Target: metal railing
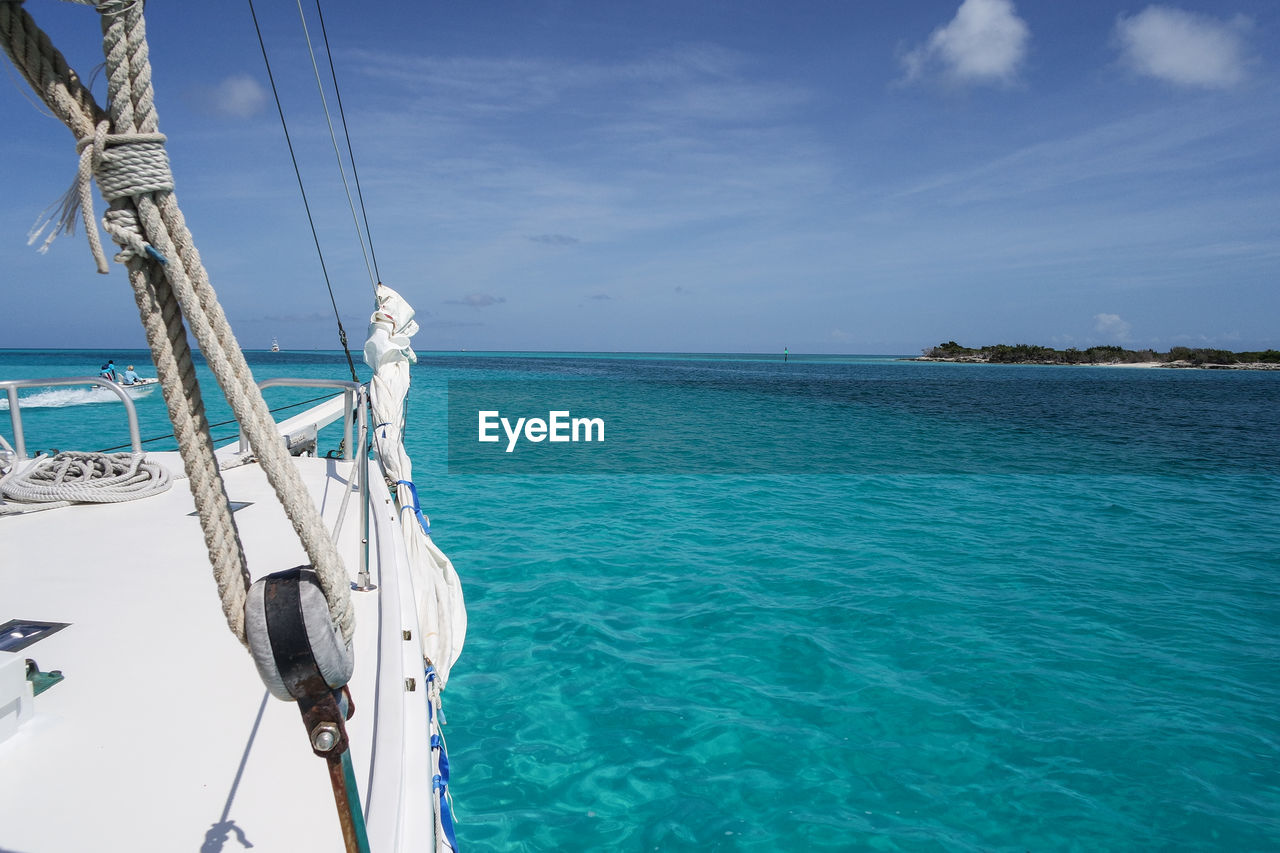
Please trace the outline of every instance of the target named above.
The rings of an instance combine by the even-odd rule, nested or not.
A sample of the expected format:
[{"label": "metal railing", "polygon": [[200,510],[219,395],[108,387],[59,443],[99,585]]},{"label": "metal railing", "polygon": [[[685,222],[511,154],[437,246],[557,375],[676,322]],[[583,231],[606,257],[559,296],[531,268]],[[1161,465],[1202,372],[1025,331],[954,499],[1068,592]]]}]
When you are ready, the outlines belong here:
[{"label": "metal railing", "polygon": [[[344,422],[343,461],[355,461],[355,474],[358,479],[358,491],[361,505],[360,530],[361,553],[358,580],[352,584],[353,589],[364,591],[377,589],[371,581],[369,566],[369,544],[368,419],[367,392],[361,384],[353,381],[306,378],[290,378],[281,377],[262,380],[257,383],[259,388],[279,387],[331,388],[343,391],[344,403],[341,416]],[[244,433],[240,432],[240,452],[247,450]],[[357,440],[353,442],[353,412],[358,426]],[[316,432],[333,421],[315,422]]]},{"label": "metal railing", "polygon": [[142,446],[136,410],[124,387],[108,379],[101,377],[61,377],[21,380],[0,380],[0,389],[6,390],[9,407],[10,420],[14,438],[14,448],[19,462],[27,459],[20,400],[18,390],[22,388],[60,386],[90,385],[102,387],[115,393],[125,405],[130,434],[130,442],[133,453],[142,453]]},{"label": "metal railing", "polygon": [[[352,424],[350,416],[362,386],[357,382],[346,380],[336,380],[309,378],[292,378],[281,377],[261,380],[257,384],[260,390],[270,387],[332,388],[343,391],[344,401],[344,420],[343,459],[349,461],[353,459],[352,440]],[[239,451],[244,452],[248,447],[243,429],[239,437]],[[317,424],[317,430],[333,421]],[[365,416],[363,406],[360,415],[362,422]]]}]

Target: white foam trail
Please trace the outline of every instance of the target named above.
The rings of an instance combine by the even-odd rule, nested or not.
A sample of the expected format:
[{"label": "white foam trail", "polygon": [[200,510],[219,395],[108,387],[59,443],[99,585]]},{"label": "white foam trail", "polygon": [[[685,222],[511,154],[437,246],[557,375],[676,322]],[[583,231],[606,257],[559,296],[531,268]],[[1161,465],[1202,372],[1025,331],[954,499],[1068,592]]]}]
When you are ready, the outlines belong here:
[{"label": "white foam trail", "polygon": [[[73,406],[106,403],[119,403],[119,397],[104,388],[49,388],[30,394],[21,395],[21,408],[59,408]],[[154,385],[141,388],[127,390],[131,398],[138,399],[148,396],[154,391]],[[9,405],[7,397],[0,396],[0,411],[8,411]]]}]

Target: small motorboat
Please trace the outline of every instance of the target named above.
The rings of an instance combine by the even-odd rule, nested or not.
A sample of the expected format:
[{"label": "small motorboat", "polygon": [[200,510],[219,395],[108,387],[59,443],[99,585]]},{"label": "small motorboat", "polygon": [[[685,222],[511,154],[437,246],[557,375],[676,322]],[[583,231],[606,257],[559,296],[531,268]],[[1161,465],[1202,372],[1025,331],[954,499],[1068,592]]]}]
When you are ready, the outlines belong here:
[{"label": "small motorboat", "polygon": [[[148,394],[159,381],[157,377],[140,377],[133,382],[128,384],[121,382],[114,383],[119,387],[131,395],[136,397]],[[99,385],[95,385],[90,387],[93,392],[98,394],[109,393],[109,389]]]}]

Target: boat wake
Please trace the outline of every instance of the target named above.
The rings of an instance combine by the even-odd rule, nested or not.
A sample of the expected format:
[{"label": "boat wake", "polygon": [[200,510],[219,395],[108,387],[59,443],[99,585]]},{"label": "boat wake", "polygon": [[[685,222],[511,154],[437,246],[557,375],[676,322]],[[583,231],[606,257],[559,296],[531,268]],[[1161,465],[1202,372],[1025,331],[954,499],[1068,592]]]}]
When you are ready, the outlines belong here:
[{"label": "boat wake", "polygon": [[[21,397],[21,405],[23,409],[32,408],[60,408],[72,406],[107,403],[119,403],[119,398],[105,389],[91,388],[48,388]],[[148,396],[154,391],[154,386],[127,390],[131,398],[138,399]],[[7,411],[9,407],[9,400],[0,396],[0,411]]]}]

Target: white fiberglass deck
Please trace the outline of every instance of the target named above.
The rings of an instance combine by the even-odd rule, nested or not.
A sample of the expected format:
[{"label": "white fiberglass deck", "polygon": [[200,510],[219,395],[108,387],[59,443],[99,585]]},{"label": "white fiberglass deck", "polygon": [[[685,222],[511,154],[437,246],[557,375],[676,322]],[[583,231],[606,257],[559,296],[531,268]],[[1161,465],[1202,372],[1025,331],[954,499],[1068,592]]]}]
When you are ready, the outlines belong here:
[{"label": "white fiberglass deck", "polygon": [[[0,850],[15,853],[104,850],[213,851],[336,851],[344,848],[324,760],[313,755],[296,706],[268,697],[249,655],[226,627],[187,482],[181,478],[163,495],[127,503],[77,506],[0,519],[0,618],[71,623],[19,652],[46,670],[61,670],[66,678],[34,699],[35,715],[0,745]],[[432,849],[433,814],[421,655],[395,512],[375,461],[371,466],[370,570],[378,591],[353,593],[357,617],[351,751],[373,850]],[[256,463],[224,472],[230,501],[248,504],[234,513],[254,577],[306,563],[305,554]],[[353,462],[302,457],[294,461],[331,527],[350,483]],[[358,570],[360,501],[353,493],[338,544],[353,580]],[[178,454],[150,454],[176,473],[182,469]],[[405,679],[416,679],[416,692],[408,691]]]}]

